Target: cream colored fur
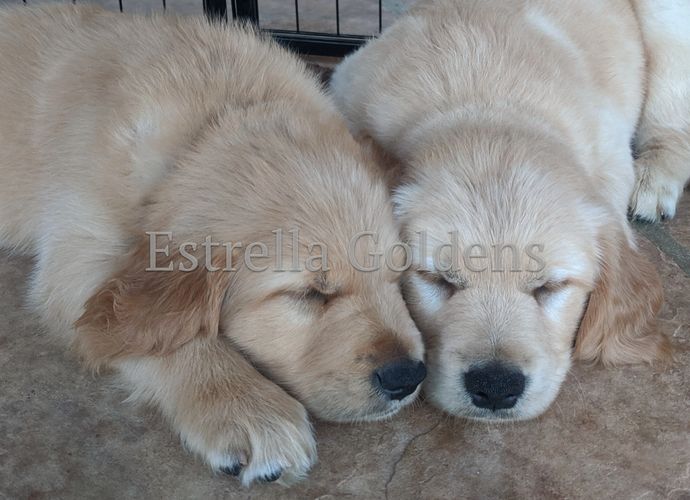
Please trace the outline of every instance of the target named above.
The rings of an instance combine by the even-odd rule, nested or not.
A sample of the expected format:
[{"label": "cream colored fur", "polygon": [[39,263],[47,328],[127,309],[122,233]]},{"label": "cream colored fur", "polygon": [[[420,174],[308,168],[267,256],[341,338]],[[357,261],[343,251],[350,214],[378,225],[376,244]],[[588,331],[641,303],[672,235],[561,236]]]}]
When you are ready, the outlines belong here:
[{"label": "cream colored fur", "polygon": [[[420,2],[381,36],[342,62],[333,75],[332,90],[354,133],[379,145],[400,167],[394,198],[404,237],[415,251],[415,265],[406,282],[407,301],[426,342],[430,377],[425,387],[432,401],[452,413],[478,419],[523,419],[539,415],[553,401],[574,357],[608,364],[648,362],[668,356],[668,340],[653,327],[654,317],[661,304],[661,285],[652,265],[640,254],[626,217],[631,202],[636,216],[654,220],[660,215],[671,216],[690,169],[688,96],[690,51],[686,42],[690,20],[687,2],[600,0],[436,0]],[[474,406],[462,382],[469,368],[495,360],[517,367],[528,377],[525,392],[513,408],[494,411]],[[461,250],[477,245],[483,252],[504,244],[519,248],[518,272],[510,272],[511,258],[483,259],[487,269],[470,269],[447,251],[440,254],[442,264],[453,271],[443,272],[421,257],[431,257],[434,245],[450,242],[450,232],[456,232]],[[525,248],[540,244],[543,267],[530,269]],[[630,146],[636,133],[639,159],[635,166]],[[427,233],[426,243],[418,238],[420,231]]]},{"label": "cream colored fur", "polygon": [[[338,421],[369,420],[391,416],[414,398],[415,393],[400,401],[386,399],[371,386],[372,370],[394,357],[423,357],[421,338],[407,312],[398,287],[399,274],[388,270],[361,274],[351,267],[345,250],[351,237],[363,230],[375,231],[383,248],[397,241],[398,232],[381,174],[348,133],[346,124],[298,59],[246,29],[209,24],[201,19],[131,17],[82,6],[0,9],[0,246],[35,255],[36,265],[29,288],[29,298],[47,330],[73,345],[90,366],[115,368],[133,391],[132,399],[152,401],[170,421],[187,446],[215,469],[241,474],[243,483],[280,476],[285,483],[304,476],[316,459],[316,446],[307,414]],[[266,272],[251,272],[238,250],[231,253],[238,271],[149,272],[149,231],[172,231],[169,256],[161,255],[156,267],[185,263],[180,245],[185,242],[264,242],[271,256],[275,256],[274,230],[284,230],[286,267],[292,255],[288,230],[301,229],[297,251],[305,258],[309,243],[322,242],[328,249],[328,270],[275,273],[274,257],[262,261]],[[224,249],[214,248],[208,256],[198,247],[200,263],[223,267]]]},{"label": "cream colored fur", "polygon": [[637,133],[638,158],[635,163],[637,179],[631,205],[634,214],[643,219],[656,220],[660,217],[672,218],[675,214],[677,203],[690,176],[690,28],[690,2],[683,0],[634,0],[647,56],[647,79],[646,98]]}]

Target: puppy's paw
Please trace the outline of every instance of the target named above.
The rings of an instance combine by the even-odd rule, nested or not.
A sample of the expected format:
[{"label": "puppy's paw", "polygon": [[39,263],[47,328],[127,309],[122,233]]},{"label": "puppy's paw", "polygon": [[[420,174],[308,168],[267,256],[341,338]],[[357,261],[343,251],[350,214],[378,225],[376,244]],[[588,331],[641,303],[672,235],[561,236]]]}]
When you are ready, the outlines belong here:
[{"label": "puppy's paw", "polygon": [[640,158],[635,162],[636,178],[636,183],[630,204],[632,214],[634,218],[654,222],[664,219],[669,219],[675,217],[676,207],[684,188],[684,182],[667,173],[664,169],[644,158]]},{"label": "puppy's paw", "polygon": [[183,441],[188,448],[202,457],[215,471],[237,477],[246,487],[254,482],[277,482],[284,485],[289,485],[305,477],[316,460],[316,444],[306,411],[300,403],[286,394],[275,391],[270,399],[264,394],[241,401],[236,400],[226,403],[216,402],[203,413],[198,413],[192,421],[178,427]]}]

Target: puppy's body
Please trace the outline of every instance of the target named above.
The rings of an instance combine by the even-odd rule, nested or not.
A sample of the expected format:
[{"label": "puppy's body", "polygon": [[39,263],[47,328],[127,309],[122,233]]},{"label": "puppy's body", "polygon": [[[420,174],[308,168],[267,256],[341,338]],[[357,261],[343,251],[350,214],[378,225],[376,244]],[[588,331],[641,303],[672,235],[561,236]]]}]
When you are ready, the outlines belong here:
[{"label": "puppy's body", "polygon": [[[29,297],[47,328],[73,343],[91,366],[114,366],[132,386],[136,397],[154,401],[168,417],[186,444],[216,469],[242,475],[243,483],[280,476],[287,481],[302,476],[315,460],[315,446],[304,405],[318,416],[338,420],[374,419],[391,415],[413,398],[414,386],[393,397],[372,382],[377,369],[391,361],[421,358],[421,342],[397,288],[397,275],[385,269],[372,273],[356,273],[345,254],[350,238],[363,229],[376,232],[382,245],[392,244],[397,236],[383,182],[316,83],[296,58],[243,29],[209,25],[203,19],[134,18],[80,6],[0,10],[0,179],[0,245],[37,256]],[[251,273],[241,249],[217,246],[238,243],[264,242],[271,256],[257,262],[268,270]],[[316,241],[327,246],[328,260],[318,272],[304,270],[304,257]],[[156,268],[174,267],[174,272],[150,271],[151,241],[146,232],[172,232],[172,242],[159,241]],[[285,267],[295,251],[303,253],[299,272],[277,272],[276,252],[285,251]],[[198,269],[182,273],[177,266],[186,265],[181,242],[195,242],[185,250],[201,263]],[[285,230],[283,249],[276,248],[275,230]],[[287,231],[301,229],[296,250]],[[216,244],[207,251],[201,246],[208,236]]]},{"label": "puppy's body", "polygon": [[[387,33],[381,44],[391,44],[394,37],[400,48],[393,53],[376,49],[378,41],[344,62],[333,81],[336,96],[358,133],[373,133],[384,148],[406,161],[423,151],[423,143],[436,135],[438,130],[451,128],[455,122],[480,121],[500,126],[506,123],[557,138],[574,150],[576,160],[589,176],[606,176],[606,186],[613,189],[617,208],[627,206],[633,179],[630,157],[630,143],[642,105],[643,91],[644,51],[634,13],[628,1],[560,3],[545,1],[475,3],[442,0],[420,4]],[[404,106],[392,106],[392,99],[404,101]]]},{"label": "puppy's body", "polygon": [[[641,114],[669,105],[664,97],[645,96],[649,62],[664,55],[650,48],[636,13],[654,2],[525,0],[520,2],[438,0],[419,4],[377,40],[343,62],[333,75],[334,94],[356,134],[370,137],[402,164],[403,180],[395,196],[406,239],[412,244],[419,272],[411,274],[407,284],[408,302],[427,340],[431,376],[427,388],[434,402],[453,413],[478,418],[527,418],[542,412],[554,398],[569,366],[574,335],[581,321],[576,356],[612,363],[649,361],[666,355],[668,341],[648,326],[661,302],[659,278],[639,254],[626,219],[628,205],[642,190],[653,199],[653,206],[637,214],[656,219],[657,209],[668,214],[669,199],[655,188],[635,188],[635,169],[630,148]],[[419,256],[433,256],[433,244],[448,243],[450,232],[457,232],[461,251],[476,245],[485,252],[511,244],[520,255],[509,260],[501,253],[481,270],[465,268],[443,273]],[[530,269],[524,250],[536,245],[543,247],[541,269]],[[674,65],[675,80],[664,83],[686,96],[687,73]],[[652,127],[638,130],[641,158],[648,157],[645,147],[657,133]],[[676,169],[673,206],[687,176]],[[680,1],[666,3],[680,17],[687,15]],[[674,138],[687,145],[687,130],[677,129]],[[662,139],[659,148],[683,151]],[[683,53],[683,38],[678,36],[676,50]],[[442,259],[457,265],[457,258],[441,255]],[[417,237],[426,231],[428,248]],[[505,272],[505,264],[522,272]],[[674,114],[680,124],[688,117]]]}]

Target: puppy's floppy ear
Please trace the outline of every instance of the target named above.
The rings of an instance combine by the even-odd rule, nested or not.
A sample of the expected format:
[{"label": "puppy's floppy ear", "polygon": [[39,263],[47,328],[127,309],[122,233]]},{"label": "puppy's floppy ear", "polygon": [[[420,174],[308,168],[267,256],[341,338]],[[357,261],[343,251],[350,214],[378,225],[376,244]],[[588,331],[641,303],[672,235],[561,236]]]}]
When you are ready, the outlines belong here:
[{"label": "puppy's floppy ear", "polygon": [[591,296],[577,335],[575,350],[575,358],[586,361],[600,361],[607,365],[642,363],[669,359],[671,351],[669,341],[657,328],[656,316],[663,302],[663,293],[660,278],[654,266],[631,243],[623,231],[619,228],[608,228],[600,243],[601,267],[596,287]]},{"label": "puppy's floppy ear", "polygon": [[178,269],[178,264],[182,263],[189,268],[190,261],[182,258],[177,250],[171,252],[170,257],[158,256],[156,268],[174,267],[172,271],[145,271],[150,264],[149,243],[147,238],[128,257],[122,269],[102,286],[86,303],[84,312],[75,325],[77,332],[76,347],[89,365],[95,368],[117,359],[132,356],[163,355],[171,352],[198,336],[212,337],[218,335],[221,307],[234,273],[223,271],[226,266],[225,253],[218,252],[212,259],[212,265],[219,271],[207,271],[203,257],[199,259],[199,264],[195,270],[185,272]]}]

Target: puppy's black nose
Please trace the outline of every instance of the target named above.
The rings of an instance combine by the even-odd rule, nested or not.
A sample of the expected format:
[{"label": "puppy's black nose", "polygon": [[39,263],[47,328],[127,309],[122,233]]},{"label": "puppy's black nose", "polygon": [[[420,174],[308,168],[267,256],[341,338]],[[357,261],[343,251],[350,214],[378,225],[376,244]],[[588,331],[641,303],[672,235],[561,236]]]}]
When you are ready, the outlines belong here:
[{"label": "puppy's black nose", "polygon": [[377,388],[392,400],[400,400],[413,393],[426,376],[426,368],[423,362],[406,358],[402,358],[389,363],[375,370],[373,376],[373,382],[376,388]]},{"label": "puppy's black nose", "polygon": [[514,407],[525,388],[525,377],[520,370],[506,366],[498,362],[494,362],[484,366],[473,368],[464,374],[464,383],[467,391],[471,397],[474,405],[480,408],[486,408],[495,411],[499,409],[506,409]]}]

